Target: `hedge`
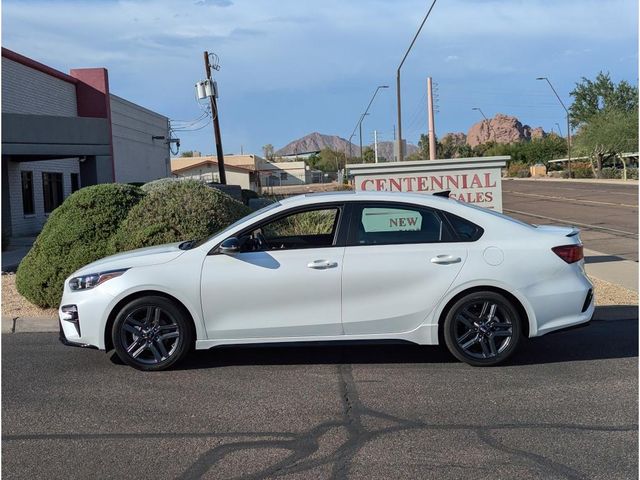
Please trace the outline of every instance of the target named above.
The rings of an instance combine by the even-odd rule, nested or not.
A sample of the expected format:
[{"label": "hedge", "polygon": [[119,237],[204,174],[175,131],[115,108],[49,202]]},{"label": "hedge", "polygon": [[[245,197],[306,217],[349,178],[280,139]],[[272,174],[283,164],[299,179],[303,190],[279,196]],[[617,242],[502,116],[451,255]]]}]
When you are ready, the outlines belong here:
[{"label": "hedge", "polygon": [[192,180],[156,182],[149,188],[142,187],[147,191],[144,197],[129,213],[110,242],[111,251],[120,251],[167,243],[189,240],[201,240],[250,213],[249,208],[225,194],[200,182]]},{"label": "hedge", "polygon": [[19,293],[33,303],[41,307],[57,307],[61,299],[64,279],[81,267],[109,254],[109,241],[129,212],[131,208],[139,202],[143,195],[139,187],[121,184],[101,184],[81,189],[71,195],[57,208],[53,211],[31,249],[19,265],[16,276],[16,285]]}]

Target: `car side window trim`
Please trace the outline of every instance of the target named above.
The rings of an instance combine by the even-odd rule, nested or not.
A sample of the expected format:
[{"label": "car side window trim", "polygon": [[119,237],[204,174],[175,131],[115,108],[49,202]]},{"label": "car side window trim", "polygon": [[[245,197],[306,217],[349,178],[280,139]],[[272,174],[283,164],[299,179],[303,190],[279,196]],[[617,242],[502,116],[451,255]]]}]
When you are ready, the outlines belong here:
[{"label": "car side window trim", "polygon": [[[270,223],[275,222],[293,214],[322,210],[337,209],[337,218],[335,222],[335,231],[331,245],[316,248],[330,248],[344,246],[345,239],[341,242],[337,241],[342,239],[341,232],[344,228],[345,206],[343,202],[332,202],[328,203],[309,205],[305,205],[291,208],[267,218],[257,221],[233,235],[238,238],[243,236]],[[222,254],[218,250],[220,245],[226,238],[219,242],[209,251],[208,255],[218,255]],[[315,248],[307,248],[304,250],[312,250]],[[286,250],[301,250],[296,248]]]},{"label": "car side window trim", "polygon": [[[424,244],[447,243],[456,243],[462,241],[454,230],[452,229],[443,212],[437,209],[427,206],[401,202],[391,202],[387,201],[383,202],[349,202],[352,206],[351,218],[346,246],[356,246],[360,247],[390,245],[409,245]],[[363,245],[357,242],[356,233],[359,229],[357,222],[361,222],[361,215],[357,215],[365,208],[382,208],[405,209],[412,209],[418,211],[428,211],[434,214],[441,222],[441,227],[446,233],[451,240],[445,241],[434,241],[430,242],[424,241],[392,242],[388,243],[368,244]]]}]

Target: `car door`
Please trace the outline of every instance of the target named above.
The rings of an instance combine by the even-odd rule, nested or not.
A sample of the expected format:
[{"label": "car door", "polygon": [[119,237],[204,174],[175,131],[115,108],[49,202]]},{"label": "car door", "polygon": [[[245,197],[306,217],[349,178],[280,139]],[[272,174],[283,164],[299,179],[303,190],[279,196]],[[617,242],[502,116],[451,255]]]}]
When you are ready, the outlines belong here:
[{"label": "car door", "polygon": [[204,261],[201,280],[202,307],[209,339],[235,339],[334,336],[342,334],[340,301],[342,264],[344,253],[344,240],[339,240],[340,224],[343,219],[343,205],[332,205],[299,209],[275,215],[239,234],[240,252],[231,255],[212,252]]},{"label": "car door", "polygon": [[357,203],[353,206],[351,226],[344,257],[342,289],[343,302],[342,309],[343,326],[345,334],[385,334],[411,331],[423,323],[430,312],[451,286],[467,258],[466,243],[454,241],[455,237],[443,215],[437,211],[424,207],[394,203]]}]

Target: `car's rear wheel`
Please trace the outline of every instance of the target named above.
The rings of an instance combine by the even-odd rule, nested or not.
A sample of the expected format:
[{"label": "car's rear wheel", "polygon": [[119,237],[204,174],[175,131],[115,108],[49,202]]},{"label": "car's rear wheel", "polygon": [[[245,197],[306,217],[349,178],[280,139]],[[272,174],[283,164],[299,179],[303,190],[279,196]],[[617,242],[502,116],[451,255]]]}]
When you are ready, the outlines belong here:
[{"label": "car's rear wheel", "polygon": [[474,366],[487,366],[499,364],[507,359],[516,350],[522,334],[522,319],[511,301],[496,292],[484,291],[472,293],[461,298],[452,305],[447,314],[444,321],[444,337],[446,345],[452,354],[460,360]]},{"label": "car's rear wheel", "polygon": [[133,300],[122,308],[117,315],[113,325],[112,334],[113,345],[119,358],[129,365],[141,370],[152,371],[164,370],[179,361],[188,353],[193,342],[193,334],[190,322],[184,311],[169,299],[157,296],[148,296]]}]

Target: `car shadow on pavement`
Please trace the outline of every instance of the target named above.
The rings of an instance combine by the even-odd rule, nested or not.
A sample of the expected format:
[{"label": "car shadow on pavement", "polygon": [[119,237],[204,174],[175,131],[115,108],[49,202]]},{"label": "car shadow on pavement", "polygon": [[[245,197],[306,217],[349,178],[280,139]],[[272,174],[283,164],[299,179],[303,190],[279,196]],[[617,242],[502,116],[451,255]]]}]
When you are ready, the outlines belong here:
[{"label": "car shadow on pavement", "polygon": [[[447,364],[457,362],[443,346],[420,346],[410,343],[380,343],[360,342],[336,343],[300,343],[285,345],[235,346],[219,347],[206,351],[192,352],[176,369],[197,369],[247,365],[353,364]],[[638,306],[609,306],[597,307],[591,324],[583,328],[562,332],[553,333],[537,338],[523,340],[516,355],[504,364],[513,366],[619,358],[638,357]]]}]

